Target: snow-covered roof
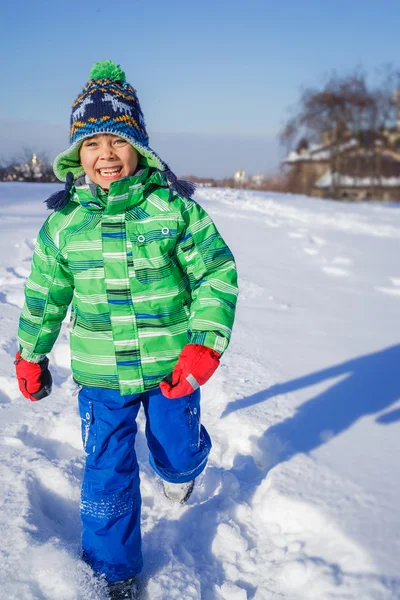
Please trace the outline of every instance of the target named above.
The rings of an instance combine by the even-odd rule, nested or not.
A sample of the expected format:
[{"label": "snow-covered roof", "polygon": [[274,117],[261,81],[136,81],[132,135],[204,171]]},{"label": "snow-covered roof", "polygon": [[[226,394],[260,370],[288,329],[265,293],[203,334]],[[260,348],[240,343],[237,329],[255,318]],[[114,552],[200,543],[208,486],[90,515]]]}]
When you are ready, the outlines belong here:
[{"label": "snow-covered roof", "polygon": [[[286,163],[293,163],[301,161],[326,161],[330,159],[331,155],[331,144],[310,144],[309,147],[298,152],[292,150],[284,161]],[[360,144],[355,138],[352,138],[336,148],[336,152],[342,152]]]},{"label": "snow-covered roof", "polygon": [[315,187],[320,188],[330,188],[334,179],[335,186],[346,187],[400,187],[400,177],[355,177],[338,173],[332,173],[329,168],[315,183]]}]

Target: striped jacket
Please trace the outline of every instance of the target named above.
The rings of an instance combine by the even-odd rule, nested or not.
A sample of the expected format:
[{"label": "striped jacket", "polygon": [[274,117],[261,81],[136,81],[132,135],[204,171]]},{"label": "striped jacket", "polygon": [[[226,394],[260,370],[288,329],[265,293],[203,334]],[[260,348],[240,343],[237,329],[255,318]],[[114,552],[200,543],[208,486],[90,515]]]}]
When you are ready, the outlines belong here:
[{"label": "striped jacket", "polygon": [[145,168],[141,173],[112,183],[107,198],[92,192],[94,186],[85,185],[76,187],[67,206],[49,216],[39,233],[33,257],[32,270],[26,285],[25,300],[18,332],[22,355],[25,359],[35,361],[52,350],[69,306],[72,301],[70,333],[72,371],[75,381],[83,385],[119,389],[121,394],[139,393],[157,386],[163,377],[172,370],[183,347],[188,343],[203,344],[222,353],[229,343],[237,298],[237,276],[233,256],[208,215],[195,201],[173,196],[170,202],[168,185],[158,170]]}]

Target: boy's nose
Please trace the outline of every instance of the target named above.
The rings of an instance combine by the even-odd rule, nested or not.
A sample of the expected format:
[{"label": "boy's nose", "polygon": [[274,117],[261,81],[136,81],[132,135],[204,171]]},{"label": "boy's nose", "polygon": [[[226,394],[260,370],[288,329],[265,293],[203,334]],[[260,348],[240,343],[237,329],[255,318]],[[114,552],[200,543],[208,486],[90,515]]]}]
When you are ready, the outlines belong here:
[{"label": "boy's nose", "polygon": [[100,154],[101,158],[108,159],[116,157],[112,147],[110,146],[105,146],[101,148],[101,152]]}]

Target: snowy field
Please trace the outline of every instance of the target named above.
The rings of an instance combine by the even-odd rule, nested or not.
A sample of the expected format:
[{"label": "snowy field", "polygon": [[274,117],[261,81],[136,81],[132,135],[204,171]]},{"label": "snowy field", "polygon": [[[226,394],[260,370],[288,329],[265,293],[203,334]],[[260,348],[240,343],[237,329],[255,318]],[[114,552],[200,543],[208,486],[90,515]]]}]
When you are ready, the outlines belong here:
[{"label": "snowy field", "polygon": [[[230,347],[218,372],[203,390],[202,418],[214,442],[210,463],[187,506],[175,507],[162,495],[161,484],[148,465],[142,414],[137,448],[142,470],[144,569],[140,578],[146,600],[329,600],[400,600],[400,252],[400,206],[335,203],[297,196],[217,189],[200,189],[196,197],[210,213],[237,258],[241,288],[236,326]],[[47,213],[42,202],[58,185],[0,183],[0,353],[0,600],[104,600],[104,590],[80,559],[79,497],[83,463],[77,402],[69,369],[68,331],[65,326],[50,357],[55,386],[51,397],[33,405],[20,396],[13,374],[17,324],[36,234]]]}]

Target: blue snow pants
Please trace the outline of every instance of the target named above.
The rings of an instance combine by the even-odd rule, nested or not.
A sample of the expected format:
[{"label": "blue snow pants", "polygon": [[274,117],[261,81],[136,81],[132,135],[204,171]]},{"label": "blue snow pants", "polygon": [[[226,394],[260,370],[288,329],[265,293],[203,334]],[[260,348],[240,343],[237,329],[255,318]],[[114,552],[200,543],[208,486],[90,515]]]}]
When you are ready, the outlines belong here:
[{"label": "blue snow pants", "polygon": [[79,405],[82,427],[82,435],[86,458],[81,499],[82,537],[83,557],[97,573],[104,574],[109,583],[135,576],[142,568],[140,521],[141,503],[139,469],[134,447],[137,430],[136,418],[142,403],[146,418],[146,435],[150,456],[150,464],[161,478],[172,483],[182,483],[192,480],[205,469],[212,442],[206,430],[200,423],[200,389],[188,396],[172,400],[165,397],[158,388],[142,394],[121,396],[118,391],[103,388],[83,387],[79,394]]}]

